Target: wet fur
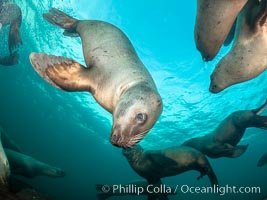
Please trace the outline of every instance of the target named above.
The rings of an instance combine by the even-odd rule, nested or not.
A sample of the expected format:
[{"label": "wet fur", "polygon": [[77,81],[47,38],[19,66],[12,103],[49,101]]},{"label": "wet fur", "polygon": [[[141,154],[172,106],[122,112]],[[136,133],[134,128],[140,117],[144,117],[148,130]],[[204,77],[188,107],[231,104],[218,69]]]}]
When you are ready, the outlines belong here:
[{"label": "wet fur", "polygon": [[136,145],[131,148],[123,149],[123,153],[124,155],[135,172],[152,184],[159,182],[161,178],[178,175],[187,171],[191,170],[195,170],[200,172],[198,179],[206,175],[208,175],[212,185],[217,185],[218,181],[216,176],[211,166],[205,156],[200,152],[192,148],[188,147],[174,147],[160,150],[148,151],[150,150],[145,151],[140,145]]}]

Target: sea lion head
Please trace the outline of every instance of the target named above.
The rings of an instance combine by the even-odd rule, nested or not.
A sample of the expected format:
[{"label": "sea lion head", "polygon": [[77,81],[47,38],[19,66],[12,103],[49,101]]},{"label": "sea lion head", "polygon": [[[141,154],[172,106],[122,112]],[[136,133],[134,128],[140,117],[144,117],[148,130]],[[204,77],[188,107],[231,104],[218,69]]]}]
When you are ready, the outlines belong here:
[{"label": "sea lion head", "polygon": [[229,63],[224,57],[216,66],[210,77],[210,82],[209,91],[213,93],[218,93],[230,86],[238,82],[238,77],[234,77],[236,73],[232,70],[236,67],[229,65]]},{"label": "sea lion head", "polygon": [[128,89],[121,97],[114,111],[113,116],[113,122],[112,133],[110,137],[110,140],[113,145],[121,147],[130,147],[137,143],[144,138],[144,136],[148,133],[155,123],[160,115],[162,111],[162,101],[158,93],[152,88],[144,84],[139,84],[135,86]]}]

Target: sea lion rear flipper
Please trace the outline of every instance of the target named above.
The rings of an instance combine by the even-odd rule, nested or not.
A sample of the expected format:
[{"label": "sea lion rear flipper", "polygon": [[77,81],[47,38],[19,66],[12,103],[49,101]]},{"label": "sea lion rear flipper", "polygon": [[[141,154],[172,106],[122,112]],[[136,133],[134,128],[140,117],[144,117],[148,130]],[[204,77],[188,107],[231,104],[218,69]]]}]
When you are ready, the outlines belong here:
[{"label": "sea lion rear flipper", "polygon": [[227,144],[225,145],[229,147],[229,153],[227,157],[235,158],[241,156],[246,150],[248,146],[249,145],[239,145],[234,147],[231,145],[230,147],[229,144]]},{"label": "sea lion rear flipper", "polygon": [[248,146],[249,145],[244,145],[234,146],[230,144],[226,143],[215,143],[214,145],[213,143],[211,150],[212,154],[216,157],[228,157],[233,158],[238,157],[243,154],[246,150]]},{"label": "sea lion rear flipper", "polygon": [[12,53],[11,55],[1,58],[0,59],[0,65],[6,66],[10,66],[18,64],[19,54],[16,52]]},{"label": "sea lion rear flipper", "polygon": [[86,68],[77,62],[71,59],[66,58],[61,56],[48,55],[43,53],[38,54],[34,53],[30,53],[30,61],[32,65],[37,72],[42,78],[55,87],[67,91],[90,91],[90,87],[88,84],[88,80],[86,70]]},{"label": "sea lion rear flipper", "polygon": [[9,49],[10,53],[12,54],[15,49],[21,44],[22,44],[22,41],[20,33],[20,28],[22,20],[22,16],[20,8],[18,8],[19,10],[19,14],[17,18],[11,23],[10,28],[8,41]]},{"label": "sea lion rear flipper", "polygon": [[72,37],[78,36],[77,31],[76,33],[76,28],[78,21],[78,20],[70,16],[59,10],[55,8],[53,8],[49,10],[49,13],[47,13],[43,14],[43,16],[46,20],[52,24],[64,29],[65,29],[64,34],[64,35],[69,36],[74,36]]}]

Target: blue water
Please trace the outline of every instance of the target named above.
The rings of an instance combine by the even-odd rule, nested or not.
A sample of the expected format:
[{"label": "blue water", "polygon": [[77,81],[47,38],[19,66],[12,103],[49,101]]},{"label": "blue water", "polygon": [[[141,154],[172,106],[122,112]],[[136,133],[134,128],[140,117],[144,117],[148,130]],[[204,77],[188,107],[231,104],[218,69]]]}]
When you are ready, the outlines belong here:
[{"label": "blue water", "polygon": [[[125,2],[117,0],[82,0],[78,1],[66,0],[21,1],[17,0],[16,3],[21,7],[23,15],[23,21],[21,29],[23,44],[20,49],[20,55],[19,64],[11,67],[0,67],[0,124],[21,147],[24,152],[44,162],[60,167],[66,171],[67,176],[61,179],[53,179],[45,177],[39,177],[28,181],[41,191],[61,200],[83,200],[96,199],[95,183],[112,184],[126,183],[141,177],[134,173],[121,153],[121,149],[112,146],[109,142],[109,137],[111,130],[111,115],[98,105],[89,93],[69,93],[55,89],[40,78],[32,68],[29,61],[29,55],[32,51],[65,56],[84,64],[80,39],[65,37],[60,29],[51,25],[42,19],[42,14],[52,7],[58,8],[79,19],[95,19],[107,21],[117,26],[124,31],[132,42],[140,57],[152,75],[163,99],[164,109],[160,118],[152,130],[141,143],[146,149],[156,149],[179,145],[187,139],[211,132],[221,120],[231,113],[237,110],[256,108],[265,101],[267,92],[267,74],[265,73],[250,81],[232,87],[218,94],[208,93],[209,77],[215,65],[230,48],[223,47],[213,62],[204,63],[194,44],[193,33],[196,11],[196,1],[175,1],[129,0]],[[238,159],[209,159],[216,173],[221,185],[252,186],[260,186],[262,194],[237,195],[229,194],[224,196],[179,194],[169,199],[221,199],[250,200],[258,199],[267,193],[267,167],[257,168],[256,164],[260,156],[267,151],[266,146],[267,142],[266,131],[259,129],[249,128],[241,142],[249,145],[247,152]],[[207,176],[197,182],[198,173],[194,172],[188,172],[179,176],[163,179],[164,183],[171,185],[179,185],[188,184],[194,186],[210,185]],[[147,199],[144,197],[114,197],[113,199]]]}]

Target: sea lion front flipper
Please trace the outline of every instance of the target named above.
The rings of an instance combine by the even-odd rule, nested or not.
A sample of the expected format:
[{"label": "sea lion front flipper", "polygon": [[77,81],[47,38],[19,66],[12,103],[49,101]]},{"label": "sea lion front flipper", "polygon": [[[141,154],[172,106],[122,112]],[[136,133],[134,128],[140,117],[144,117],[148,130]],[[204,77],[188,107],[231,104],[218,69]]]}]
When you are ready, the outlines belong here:
[{"label": "sea lion front flipper", "polygon": [[55,8],[51,8],[48,13],[43,14],[44,19],[45,19],[52,24],[64,29],[65,29],[64,33],[63,34],[67,36],[77,37],[78,35],[76,31],[76,27],[78,22],[78,20],[70,16],[59,10]]},{"label": "sea lion front flipper", "polygon": [[37,72],[42,78],[55,87],[67,91],[87,91],[91,92],[86,71],[87,69],[76,61],[60,56],[49,55],[42,53],[38,54],[34,53],[30,53],[30,61],[32,65]]}]

